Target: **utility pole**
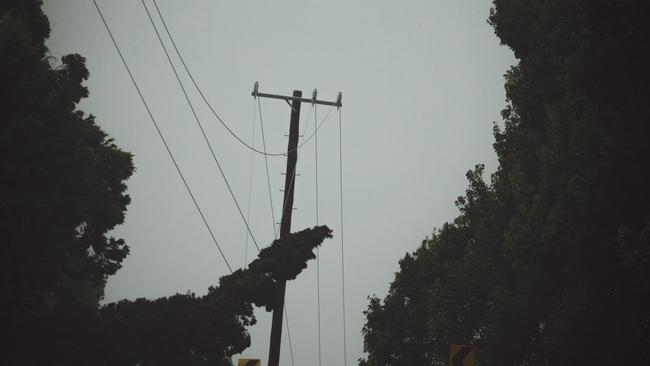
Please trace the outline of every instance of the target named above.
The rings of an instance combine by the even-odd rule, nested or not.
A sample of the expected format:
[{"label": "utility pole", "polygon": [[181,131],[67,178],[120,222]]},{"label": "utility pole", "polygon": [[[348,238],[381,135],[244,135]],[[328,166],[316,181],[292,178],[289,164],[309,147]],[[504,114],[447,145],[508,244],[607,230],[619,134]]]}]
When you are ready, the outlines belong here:
[{"label": "utility pole", "polygon": [[[256,81],[252,95],[256,98],[261,97],[276,99],[284,99],[291,107],[291,112],[289,134],[289,138],[287,150],[287,163],[283,203],[283,207],[280,230],[280,240],[287,238],[290,233],[293,208],[293,204],[298,146],[300,111],[302,102],[308,102],[314,104],[320,104],[341,107],[342,94],[339,93],[336,102],[320,101],[316,99],[317,95],[316,89],[312,95],[312,99],[308,99],[302,98],[302,91],[294,89],[292,97],[283,96],[263,93],[258,92],[259,85]],[[278,284],[272,319],[272,323],[268,363],[269,366],[279,366],[280,351],[284,309],[284,304],[286,288],[286,280]]]},{"label": "utility pole", "polygon": [[[301,102],[298,100],[293,100],[291,104],[291,111],[288,146],[287,151],[287,163],[283,203],[283,210],[281,219],[280,234],[280,240],[284,239],[290,234],[294,192],[295,170],[297,159],[297,151],[299,132],[299,123]],[[272,323],[268,364],[270,366],[279,366],[279,361],[284,309],[284,302],[286,286],[286,281],[281,281],[278,285],[272,319]],[[293,98],[302,98],[302,91],[293,90]]]}]

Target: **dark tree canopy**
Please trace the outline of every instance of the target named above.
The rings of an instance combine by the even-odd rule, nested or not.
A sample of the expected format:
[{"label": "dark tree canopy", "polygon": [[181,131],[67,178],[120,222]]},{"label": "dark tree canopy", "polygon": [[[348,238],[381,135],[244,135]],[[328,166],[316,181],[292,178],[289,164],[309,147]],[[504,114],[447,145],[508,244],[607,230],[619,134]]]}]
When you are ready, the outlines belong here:
[{"label": "dark tree canopy", "polygon": [[[0,231],[3,235],[0,250],[0,318],[4,332],[15,333],[10,338],[18,344],[26,338],[35,338],[26,331],[38,323],[45,324],[45,319],[72,308],[96,309],[103,294],[106,278],[118,270],[129,249],[122,240],[108,236],[107,232],[122,222],[129,199],[124,181],[133,173],[132,155],[120,150],[96,124],[93,116],[85,114],[75,106],[89,94],[83,83],[89,76],[84,57],[75,54],[64,56],[55,67],[43,42],[49,34],[49,24],[41,9],[41,1],[27,0],[2,0],[0,4],[0,99],[2,114],[0,119]],[[10,342],[5,348],[13,349]]]},{"label": "dark tree canopy", "polygon": [[507,108],[503,111],[504,129],[494,128],[499,167],[488,184],[482,180],[482,166],[468,173],[469,189],[457,202],[461,214],[429,237],[416,252],[405,257],[385,299],[370,298],[364,330],[366,356],[361,365],[447,364],[450,344],[474,343],[481,348],[482,365],[650,364],[650,158],[650,55],[649,28],[650,4],[646,1],[495,0],[489,20],[503,43],[513,49],[520,62],[506,74]]},{"label": "dark tree canopy", "polygon": [[76,109],[77,103],[89,93],[82,83],[89,75],[84,58],[76,54],[64,56],[60,65],[53,69],[43,42],[49,31],[47,20],[40,10],[40,1],[3,1],[0,5],[0,60],[2,115],[0,126],[0,193],[2,201],[0,227],[4,234],[2,249],[2,304],[3,314],[14,314],[53,309],[61,304],[96,307],[103,294],[103,288],[107,276],[115,273],[128,250],[123,240],[109,237],[105,233],[124,221],[124,213],[129,200],[124,182],[133,172],[131,155],[120,150],[95,123],[94,118]]},{"label": "dark tree canopy", "polygon": [[256,324],[252,306],[263,306],[272,311],[278,282],[294,278],[306,267],[306,261],[314,258],[314,249],[331,236],[331,230],[323,225],[291,234],[286,240],[276,240],[271,246],[264,248],[247,269],[241,269],[219,279],[219,286],[211,287],[205,296],[198,297],[191,293],[151,300],[122,301],[104,306],[97,312],[83,314],[83,321],[79,322],[72,340],[65,336],[57,337],[73,345],[79,351],[70,355],[68,346],[60,347],[67,351],[60,354],[61,360],[69,361],[75,356],[86,364],[103,365],[230,365],[230,357],[245,350],[251,343],[246,327]]}]

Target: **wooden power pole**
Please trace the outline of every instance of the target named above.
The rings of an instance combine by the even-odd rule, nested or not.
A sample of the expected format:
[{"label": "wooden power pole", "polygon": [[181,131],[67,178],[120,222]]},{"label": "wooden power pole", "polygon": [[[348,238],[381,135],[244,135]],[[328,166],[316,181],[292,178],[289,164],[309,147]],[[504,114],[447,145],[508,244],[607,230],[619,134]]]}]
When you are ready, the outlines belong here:
[{"label": "wooden power pole", "polygon": [[[263,97],[277,99],[283,99],[289,103],[291,107],[291,112],[289,134],[289,138],[287,150],[287,164],[284,190],[283,207],[280,230],[280,239],[286,239],[290,233],[293,204],[298,146],[300,111],[302,102],[308,102],[314,104],[321,104],[339,107],[340,109],[342,96],[340,92],[336,102],[320,101],[316,99],[317,94],[315,89],[312,95],[312,99],[308,99],[302,98],[302,91],[294,89],[292,97],[261,93],[258,92],[258,83],[256,82],[252,95],[255,97]],[[284,309],[284,304],[286,288],[286,281],[282,281],[278,286],[273,312],[268,363],[268,366],[279,366],[280,351]]]},{"label": "wooden power pole", "polygon": [[[295,170],[297,159],[297,150],[299,134],[299,123],[301,102],[294,99],[291,104],[292,107],[290,120],[289,137],[287,152],[287,164],[284,189],[283,208],[280,227],[280,240],[284,239],[290,234],[294,192]],[[286,286],[286,281],[282,281],[278,286],[273,313],[268,364],[270,366],[279,366],[279,361],[284,309],[284,302]],[[293,98],[302,98],[302,91],[293,90]]]}]

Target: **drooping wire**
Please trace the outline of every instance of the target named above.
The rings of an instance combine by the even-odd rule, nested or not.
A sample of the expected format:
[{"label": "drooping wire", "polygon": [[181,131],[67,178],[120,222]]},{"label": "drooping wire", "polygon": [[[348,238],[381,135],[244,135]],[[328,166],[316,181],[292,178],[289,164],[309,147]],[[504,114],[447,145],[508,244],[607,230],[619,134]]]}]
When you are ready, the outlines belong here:
[{"label": "drooping wire", "polygon": [[[309,125],[309,122],[311,118],[311,108],[310,112],[305,115],[307,115],[306,120],[301,123],[301,125],[304,125],[303,135],[305,134]],[[329,116],[332,109],[331,106],[326,116],[320,121],[319,126],[322,126]],[[294,174],[290,180],[289,189],[293,186],[296,174]],[[258,103],[260,118],[262,121],[262,111],[260,102],[258,97]],[[281,213],[283,214],[286,203],[285,199],[282,204],[282,209]],[[268,183],[269,191],[271,188],[270,181],[269,179]],[[278,231],[274,230],[275,235],[275,239],[277,239],[277,232]],[[312,110],[314,107],[312,104]],[[272,201],[272,198],[269,199]]]},{"label": "drooping wire", "polygon": [[290,355],[292,366],[295,366],[294,360],[294,356],[292,347],[292,343],[290,331],[287,306],[285,301],[284,308],[284,314],[287,327],[287,334],[289,347]]},{"label": "drooping wire", "polygon": [[298,146],[295,150],[299,149],[309,142],[323,125],[323,124],[328,118],[333,108],[334,107],[330,106],[326,115],[323,119],[318,125],[313,133],[308,137],[300,144]]},{"label": "drooping wire", "polygon": [[[268,155],[265,154],[264,157],[266,173],[269,198],[271,211],[272,223],[274,234],[274,238],[277,239],[278,235],[277,235],[275,215],[274,211],[272,194],[271,189],[270,178],[268,164]],[[259,111],[261,131],[264,152],[266,153],[266,147],[264,130],[260,98],[256,98]]]},{"label": "drooping wire", "polygon": [[339,160],[340,206],[340,227],[341,249],[341,267],[342,289],[342,308],[343,330],[343,348],[344,366],[347,366],[347,350],[346,331],[345,286],[345,272],[344,249],[343,222],[344,222],[343,213],[343,166],[342,168],[343,160],[342,137],[342,123],[341,110],[339,107]]},{"label": "drooping wire", "polygon": [[181,170],[154,117],[125,59],[100,8],[95,0],[92,0],[111,40],[134,86],[163,144],[191,199],[212,239],[231,273],[233,272],[232,268],[225,256],[208,223],[195,197],[190,188],[188,183]]},{"label": "drooping wire", "polygon": [[[249,181],[249,187],[248,198],[247,211],[246,215],[247,221],[250,221],[250,213],[252,197],[253,174],[254,158],[255,157],[253,152],[251,152],[250,155]],[[253,115],[252,132],[252,136],[251,140],[253,145],[255,144],[256,126],[256,111],[255,104],[253,101]],[[245,253],[243,267],[247,266],[247,255],[249,240],[250,236],[247,230],[245,230],[246,239],[245,240]]]},{"label": "drooping wire", "polygon": [[[332,109],[331,107],[328,111],[328,112],[324,118],[322,119],[318,125],[319,127],[323,125],[323,124],[328,118]],[[295,173],[290,181],[289,187],[292,187],[293,184],[295,179]],[[282,207],[282,211],[283,213],[287,202],[286,199],[283,202]],[[306,126],[309,121],[309,118],[304,125]],[[311,115],[311,111],[310,113],[307,115]],[[313,136],[314,136],[314,134],[310,135]]]},{"label": "drooping wire", "polygon": [[[276,227],[276,223],[272,195],[272,191],[270,181],[270,177],[268,167],[268,162],[266,154],[265,156],[265,160],[267,180],[267,185],[269,193],[269,198],[273,223],[274,233],[274,238],[277,239],[278,237]],[[260,118],[261,129],[263,144],[264,151],[266,151],[263,122],[261,103],[260,98],[256,98],[257,100],[258,107]],[[305,125],[303,135],[306,131],[307,127],[311,114],[312,113],[307,113],[308,117],[306,122],[302,124]],[[292,187],[295,174],[290,182],[289,187]],[[283,201],[282,212],[284,212],[284,203]],[[312,105],[312,110],[314,107]],[[323,120],[321,124],[325,121]]]},{"label": "drooping wire", "polygon": [[144,0],[141,0],[151,24],[162,47],[167,59],[191,111],[204,140],[208,147],[222,177],[240,215],[251,237],[255,246],[260,249],[258,244],[254,236],[238,202],[227,178],[217,158],[213,148],[207,136],[198,116],[181,80],[168,52],[166,47]]},{"label": "drooping wire", "polygon": [[298,145],[295,149],[286,152],[272,153],[259,150],[247,143],[234,132],[215,110],[197,83],[178,48],[173,37],[159,8],[156,0],[153,0],[154,5],[161,20],[164,28],[180,61],[194,86],[201,97],[211,112],[225,129],[238,141],[247,148],[259,154],[267,156],[285,156],[292,152],[301,148],[310,140],[313,134],[302,143]]},{"label": "drooping wire", "polygon": [[[318,342],[318,365],[321,366],[322,362],[321,345],[321,313],[320,304],[321,306],[320,297],[320,263],[319,246],[316,249],[316,276],[317,298],[317,320]],[[315,207],[316,225],[319,225],[319,201],[318,178],[318,137],[316,132],[314,139],[315,151]],[[317,109],[315,106],[314,111],[314,123],[315,129],[317,132]]]},{"label": "drooping wire", "polygon": [[[306,117],[303,118],[303,120],[300,125],[304,126],[302,132],[299,136],[299,138],[304,140],[304,136],[306,135],[309,130],[312,113],[315,107],[315,104],[312,104],[308,113],[304,114]],[[307,138],[311,138],[315,135],[313,133]]]}]

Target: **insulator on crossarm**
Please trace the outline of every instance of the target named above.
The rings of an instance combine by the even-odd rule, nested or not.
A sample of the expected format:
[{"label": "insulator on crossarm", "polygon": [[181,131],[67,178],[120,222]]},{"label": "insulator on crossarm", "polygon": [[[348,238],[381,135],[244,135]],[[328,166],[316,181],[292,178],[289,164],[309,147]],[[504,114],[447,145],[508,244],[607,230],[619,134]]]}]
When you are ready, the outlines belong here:
[{"label": "insulator on crossarm", "polygon": [[257,98],[259,86],[259,82],[257,80],[254,85],[254,89],[252,93],[252,95],[255,97],[253,98]]}]

